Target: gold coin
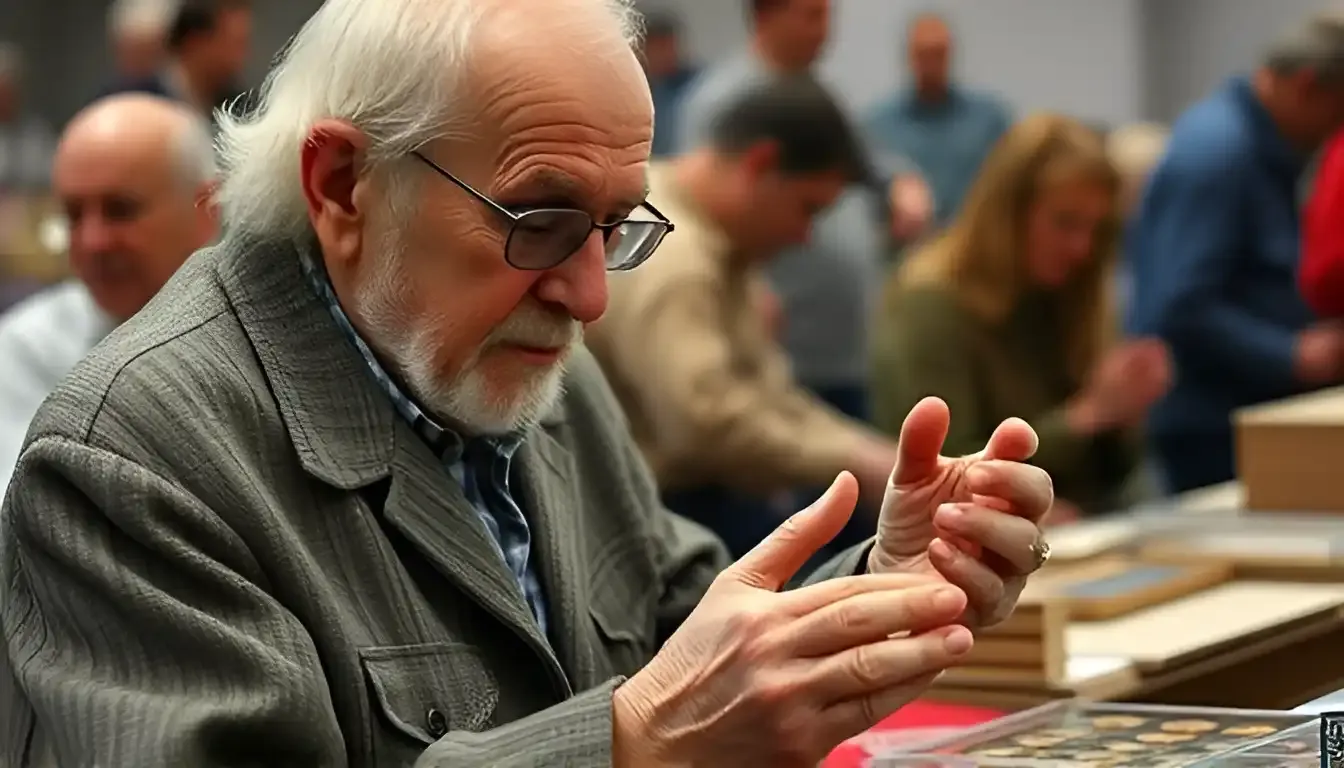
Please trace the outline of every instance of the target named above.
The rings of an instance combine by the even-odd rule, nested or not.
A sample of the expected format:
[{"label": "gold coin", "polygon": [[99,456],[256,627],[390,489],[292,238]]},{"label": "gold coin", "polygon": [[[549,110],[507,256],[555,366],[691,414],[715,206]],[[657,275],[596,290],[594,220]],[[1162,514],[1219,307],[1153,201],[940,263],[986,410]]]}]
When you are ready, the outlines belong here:
[{"label": "gold coin", "polygon": [[1196,734],[1183,733],[1151,732],[1139,734],[1135,737],[1136,741],[1146,744],[1173,744],[1191,741],[1197,738]]},{"label": "gold coin", "polygon": [[1114,741],[1105,744],[1106,749],[1115,752],[1123,752],[1130,753],[1147,751],[1149,749],[1142,744],[1130,742]]},{"label": "gold coin", "polygon": [[1277,727],[1266,724],[1256,724],[1252,723],[1225,728],[1222,733],[1227,735],[1243,737],[1261,737],[1270,735],[1278,731]]},{"label": "gold coin", "polygon": [[1073,739],[1087,736],[1092,733],[1092,729],[1082,728],[1054,728],[1043,730],[1037,733],[1042,736],[1057,737],[1063,739]]},{"label": "gold coin", "polygon": [[1161,725],[1161,730],[1172,733],[1195,734],[1207,733],[1218,729],[1219,725],[1217,722],[1205,720],[1190,719],[1192,720],[1175,720],[1166,722]]},{"label": "gold coin", "polygon": [[1099,730],[1122,730],[1136,728],[1147,722],[1146,718],[1123,715],[1108,715],[1093,718],[1092,723],[1093,727]]},{"label": "gold coin", "polygon": [[1029,734],[1014,738],[1015,742],[1025,747],[1038,748],[1046,748],[1055,746],[1068,740],[1062,737],[1034,734]]},{"label": "gold coin", "polygon": [[970,754],[988,757],[1015,757],[1023,754],[1025,750],[1019,747],[998,747],[972,751]]}]

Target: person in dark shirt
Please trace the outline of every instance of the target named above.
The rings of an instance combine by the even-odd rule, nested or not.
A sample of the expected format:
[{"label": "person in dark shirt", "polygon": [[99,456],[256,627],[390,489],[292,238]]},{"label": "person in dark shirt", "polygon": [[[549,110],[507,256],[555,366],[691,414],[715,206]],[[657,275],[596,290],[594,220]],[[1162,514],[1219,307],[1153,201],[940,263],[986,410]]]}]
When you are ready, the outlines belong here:
[{"label": "person in dark shirt", "polygon": [[1142,200],[1127,248],[1133,281],[1130,331],[1162,338],[1170,347],[1177,375],[1173,389],[1152,411],[1148,431],[1170,489],[1179,492],[1226,481],[1235,477],[1232,414],[1239,408],[1344,381],[1344,330],[1334,324],[1320,324],[1298,293],[1296,282],[1299,248],[1298,184],[1310,157],[1344,122],[1344,15],[1318,15],[1276,42],[1252,77],[1235,77],[1186,112],[1174,126],[1167,153],[1154,172]]},{"label": "person in dark shirt", "polygon": [[685,61],[679,39],[679,24],[673,16],[658,14],[651,14],[646,17],[646,30],[640,57],[644,64],[655,106],[655,131],[653,145],[653,157],[671,156],[677,149],[676,127],[679,120],[679,107],[683,95],[699,72]]},{"label": "person in dark shirt", "polygon": [[153,77],[124,81],[113,87],[110,92],[145,92],[184,102],[206,115],[244,95],[240,82],[250,51],[252,30],[252,11],[250,0],[186,0],[179,9],[168,34],[169,63]]}]

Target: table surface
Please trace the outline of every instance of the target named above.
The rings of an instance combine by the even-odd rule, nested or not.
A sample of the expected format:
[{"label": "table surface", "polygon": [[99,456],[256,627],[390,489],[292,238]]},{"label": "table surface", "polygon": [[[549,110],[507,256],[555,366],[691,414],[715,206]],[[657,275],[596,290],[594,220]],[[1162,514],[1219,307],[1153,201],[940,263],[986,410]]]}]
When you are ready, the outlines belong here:
[{"label": "table surface", "polygon": [[1331,712],[1344,711],[1344,690],[1340,690],[1297,707],[1292,711],[1314,714],[1325,712]]}]

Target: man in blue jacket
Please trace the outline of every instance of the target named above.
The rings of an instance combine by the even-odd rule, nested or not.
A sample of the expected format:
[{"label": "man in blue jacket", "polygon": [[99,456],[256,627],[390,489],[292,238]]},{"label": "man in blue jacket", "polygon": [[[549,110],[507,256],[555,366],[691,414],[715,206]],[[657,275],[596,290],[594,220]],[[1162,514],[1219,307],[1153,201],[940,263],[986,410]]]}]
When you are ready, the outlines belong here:
[{"label": "man in blue jacket", "polygon": [[1176,123],[1168,151],[1151,178],[1132,228],[1128,254],[1135,279],[1129,326],[1134,334],[1161,336],[1171,348],[1178,382],[1150,416],[1150,436],[1171,490],[1178,492],[1226,481],[1235,477],[1232,416],[1236,409],[1344,380],[1344,329],[1318,323],[1296,292],[1295,273],[1298,257],[1298,183],[1312,152],[1344,122],[1344,17],[1320,15],[1276,41],[1253,76],[1234,78],[1187,111]]}]

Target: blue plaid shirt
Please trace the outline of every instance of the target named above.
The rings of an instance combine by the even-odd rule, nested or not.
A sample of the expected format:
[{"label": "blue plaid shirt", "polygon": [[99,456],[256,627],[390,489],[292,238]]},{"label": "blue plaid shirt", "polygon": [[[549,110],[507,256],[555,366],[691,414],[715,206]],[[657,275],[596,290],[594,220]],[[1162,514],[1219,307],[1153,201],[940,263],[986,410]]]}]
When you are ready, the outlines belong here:
[{"label": "blue plaid shirt", "polygon": [[305,253],[301,262],[306,277],[341,329],[359,351],[372,375],[388,395],[401,415],[439,456],[451,475],[458,483],[496,545],[496,549],[515,578],[543,634],[547,633],[547,616],[544,596],[538,576],[530,561],[531,540],[529,525],[510,488],[511,463],[522,436],[466,439],[438,423],[401,389],[357,332],[341,307],[325,272]]}]

